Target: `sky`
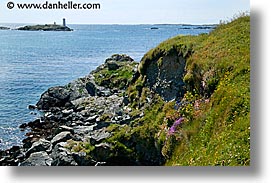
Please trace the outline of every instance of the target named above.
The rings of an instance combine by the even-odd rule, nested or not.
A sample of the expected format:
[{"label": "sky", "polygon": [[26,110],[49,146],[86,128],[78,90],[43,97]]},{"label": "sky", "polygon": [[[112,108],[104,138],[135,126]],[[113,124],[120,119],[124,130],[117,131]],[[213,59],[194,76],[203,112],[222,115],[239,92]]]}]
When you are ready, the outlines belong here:
[{"label": "sky", "polygon": [[[249,0],[134,0],[56,0],[48,0],[48,3],[56,3],[59,1],[62,3],[66,3],[69,1],[73,1],[73,3],[100,3],[100,9],[88,10],[27,10],[18,9],[16,3],[33,3],[42,4],[46,2],[46,0],[1,0],[0,5],[0,23],[51,23],[56,22],[61,24],[62,18],[66,18],[68,24],[174,24],[178,23],[203,24],[219,23],[220,20],[228,20],[238,13],[250,11],[250,4]],[[7,3],[12,1],[15,4],[14,9],[7,9]]]}]

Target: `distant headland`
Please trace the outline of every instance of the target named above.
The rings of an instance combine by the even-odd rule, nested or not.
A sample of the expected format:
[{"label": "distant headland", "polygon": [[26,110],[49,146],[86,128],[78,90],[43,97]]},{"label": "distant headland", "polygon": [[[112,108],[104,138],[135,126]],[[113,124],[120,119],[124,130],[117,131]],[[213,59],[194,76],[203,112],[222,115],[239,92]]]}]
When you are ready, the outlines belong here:
[{"label": "distant headland", "polygon": [[63,21],[63,24],[61,25],[56,24],[56,22],[52,23],[54,24],[37,25],[33,25],[29,26],[20,27],[16,30],[32,31],[72,31],[74,30],[66,26],[66,21],[64,17]]},{"label": "distant headland", "polygon": [[7,27],[0,26],[0,30],[9,30],[11,28]]}]

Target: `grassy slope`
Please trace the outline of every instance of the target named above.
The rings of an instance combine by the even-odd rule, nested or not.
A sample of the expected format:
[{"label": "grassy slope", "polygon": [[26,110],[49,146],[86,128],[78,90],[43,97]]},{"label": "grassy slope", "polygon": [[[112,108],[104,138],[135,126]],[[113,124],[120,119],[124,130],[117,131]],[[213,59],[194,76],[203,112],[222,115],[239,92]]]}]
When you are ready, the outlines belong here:
[{"label": "grassy slope", "polygon": [[[210,97],[210,102],[205,102],[199,109],[187,115],[191,115],[192,119],[189,123],[181,126],[179,132],[183,136],[177,142],[169,159],[166,164],[171,165],[250,165],[250,67],[250,17],[245,16],[237,19],[228,24],[220,26],[205,39],[194,48],[194,54],[187,60],[187,73],[184,79],[187,83],[188,88],[193,94],[198,93],[202,96]],[[206,86],[200,87],[203,80]],[[183,137],[185,134],[193,134],[188,137]]]}]

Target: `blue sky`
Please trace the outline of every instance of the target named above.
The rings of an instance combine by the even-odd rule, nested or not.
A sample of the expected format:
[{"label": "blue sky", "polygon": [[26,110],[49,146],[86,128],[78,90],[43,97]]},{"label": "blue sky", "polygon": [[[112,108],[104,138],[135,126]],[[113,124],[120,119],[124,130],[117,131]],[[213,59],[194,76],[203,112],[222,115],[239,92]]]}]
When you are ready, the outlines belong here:
[{"label": "blue sky", "polygon": [[[0,5],[0,23],[51,23],[55,21],[60,24],[63,17],[65,17],[68,24],[142,24],[165,23],[190,23],[194,24],[213,23],[219,23],[219,20],[227,20],[240,12],[249,11],[250,7],[249,0],[134,0],[70,0],[76,3],[101,3],[101,10],[20,10],[16,8],[11,10],[7,8],[7,2],[12,1],[15,3],[43,3],[47,0],[1,0]],[[65,3],[69,0],[48,0],[48,2],[53,3],[60,1],[60,2]]]}]

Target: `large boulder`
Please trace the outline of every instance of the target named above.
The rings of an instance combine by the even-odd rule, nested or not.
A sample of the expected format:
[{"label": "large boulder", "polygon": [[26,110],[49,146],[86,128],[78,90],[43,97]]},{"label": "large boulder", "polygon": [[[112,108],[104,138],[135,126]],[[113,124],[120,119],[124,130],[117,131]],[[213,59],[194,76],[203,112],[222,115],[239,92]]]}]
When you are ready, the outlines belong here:
[{"label": "large boulder", "polygon": [[53,146],[58,143],[60,142],[64,142],[72,138],[73,138],[71,132],[68,131],[64,131],[60,133],[55,136],[51,141],[51,142],[53,145]]},{"label": "large boulder", "polygon": [[44,139],[40,139],[39,141],[33,143],[32,147],[26,152],[26,156],[29,157],[32,153],[37,152],[44,151],[48,150],[51,146],[51,145],[50,141],[48,141]]},{"label": "large boulder", "polygon": [[105,62],[106,63],[113,61],[116,62],[131,62],[135,60],[133,59],[129,56],[124,54],[115,54],[111,56],[112,57],[106,59]]},{"label": "large boulder", "polygon": [[48,110],[53,107],[63,107],[66,105],[71,105],[70,102],[70,93],[68,89],[62,86],[56,86],[58,87],[53,87],[48,89],[47,91],[43,93],[40,99],[37,104],[36,103],[38,109],[43,110]]},{"label": "large boulder", "polygon": [[51,157],[53,160],[51,165],[54,166],[76,166],[78,165],[75,161],[71,152],[66,148],[65,149],[66,144],[65,142],[61,142],[61,143],[56,144],[51,155]]},{"label": "large boulder", "polygon": [[91,96],[95,96],[100,95],[101,91],[105,89],[104,88],[97,85],[96,84],[92,75],[91,74],[84,77],[85,78],[80,78],[64,86],[58,86],[50,88],[45,92],[42,94],[40,99],[36,105],[37,109],[40,110],[45,110],[47,111],[57,107],[57,108],[64,107],[68,108],[72,108],[73,106],[72,102],[78,99],[79,99]]},{"label": "large boulder", "polygon": [[36,152],[31,154],[30,157],[18,165],[21,166],[50,166],[53,160],[52,159],[47,153],[42,151],[43,152]]}]

